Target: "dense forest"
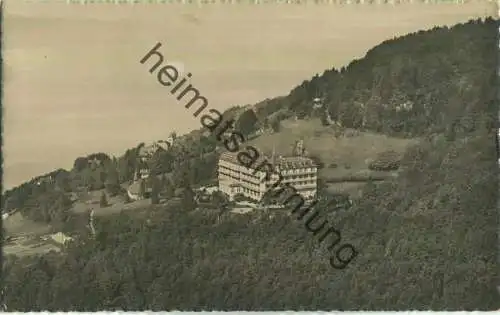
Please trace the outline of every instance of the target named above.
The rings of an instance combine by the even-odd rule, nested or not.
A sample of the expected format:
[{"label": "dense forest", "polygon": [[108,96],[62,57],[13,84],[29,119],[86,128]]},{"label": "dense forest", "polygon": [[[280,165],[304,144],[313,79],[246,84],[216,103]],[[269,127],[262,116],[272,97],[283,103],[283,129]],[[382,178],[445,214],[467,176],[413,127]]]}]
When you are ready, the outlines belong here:
[{"label": "dense forest", "polygon": [[267,100],[257,105],[258,111],[263,117],[287,109],[278,117],[295,115],[301,118],[310,116],[312,112],[311,99],[321,97],[327,105],[330,116],[344,126],[374,131],[397,136],[417,136],[433,134],[445,134],[448,138],[483,128],[492,128],[496,126],[496,116],[490,116],[496,109],[496,91],[492,88],[496,81],[496,52],[492,47],[497,39],[496,34],[491,31],[496,22],[488,19],[485,23],[479,20],[457,25],[450,29],[446,27],[437,27],[429,31],[423,31],[386,41],[370,50],[363,59],[353,61],[346,67],[339,70],[331,69],[304,82],[299,86],[293,89],[287,97]]},{"label": "dense forest", "polygon": [[[311,99],[322,98],[327,114],[340,125],[400,137],[421,137],[420,143],[409,150],[400,162],[401,175],[388,182],[367,184],[351,209],[326,214],[361,253],[344,271],[330,268],[324,250],[294,218],[285,213],[261,212],[235,216],[216,210],[196,210],[186,197],[180,204],[151,205],[146,214],[128,213],[98,218],[95,238],[82,234],[62,253],[51,253],[40,257],[8,258],[3,265],[2,281],[5,287],[5,301],[10,311],[63,310],[67,311],[128,310],[385,310],[411,309],[431,310],[491,310],[500,308],[500,300],[495,289],[497,282],[497,201],[498,187],[496,142],[497,114],[496,100],[497,38],[497,20],[473,20],[450,28],[438,27],[386,41],[344,68],[328,70],[297,86],[287,96],[263,101],[255,106],[255,116],[244,111],[237,124],[250,134],[261,126],[278,129],[276,122],[293,116],[308,120],[313,114]],[[105,189],[119,194],[121,184],[132,180],[137,169],[137,148],[132,148],[116,159],[102,153],[76,159],[71,171],[59,170],[8,191],[3,195],[3,212],[17,209],[30,219],[66,225],[71,220],[69,193],[83,190]],[[184,136],[169,151],[159,151],[150,163],[156,174],[171,174],[158,189],[187,188],[214,179],[219,145],[214,138],[198,131]]]}]

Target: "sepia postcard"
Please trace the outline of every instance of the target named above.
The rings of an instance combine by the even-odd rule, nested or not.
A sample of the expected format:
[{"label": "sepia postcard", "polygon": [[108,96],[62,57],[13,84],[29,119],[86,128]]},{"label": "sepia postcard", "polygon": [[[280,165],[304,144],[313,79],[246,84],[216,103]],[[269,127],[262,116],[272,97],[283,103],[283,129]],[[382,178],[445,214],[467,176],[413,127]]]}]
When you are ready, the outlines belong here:
[{"label": "sepia postcard", "polygon": [[2,103],[2,256],[1,307],[3,311],[395,311],[490,311],[500,309],[499,278],[498,144],[500,132],[498,102],[498,7],[492,1],[202,0],[158,0],[142,1],[56,0],[34,1],[8,0],[1,3]]}]

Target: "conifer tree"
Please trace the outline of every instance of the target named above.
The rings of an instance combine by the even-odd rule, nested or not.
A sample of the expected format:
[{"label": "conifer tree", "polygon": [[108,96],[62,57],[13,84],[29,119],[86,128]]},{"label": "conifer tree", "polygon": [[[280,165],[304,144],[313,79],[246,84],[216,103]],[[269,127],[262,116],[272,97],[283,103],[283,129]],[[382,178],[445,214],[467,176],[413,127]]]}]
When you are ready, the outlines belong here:
[{"label": "conifer tree", "polygon": [[107,207],[108,205],[108,203],[106,195],[103,191],[100,198],[100,203],[99,203],[101,208]]},{"label": "conifer tree", "polygon": [[139,196],[140,198],[144,198],[146,193],[146,184],[144,180],[142,178],[139,183]]},{"label": "conifer tree", "polygon": [[182,205],[183,209],[187,211],[194,210],[196,207],[196,203],[194,199],[195,195],[192,189],[189,186],[185,188],[182,195]]},{"label": "conifer tree", "polygon": [[173,185],[171,181],[167,179],[165,183],[164,190],[164,194],[167,199],[173,198],[175,194],[175,190]]},{"label": "conifer tree", "polygon": [[152,182],[151,199],[151,204],[159,204],[159,199],[160,185],[159,181],[156,176],[153,176],[152,178]]}]

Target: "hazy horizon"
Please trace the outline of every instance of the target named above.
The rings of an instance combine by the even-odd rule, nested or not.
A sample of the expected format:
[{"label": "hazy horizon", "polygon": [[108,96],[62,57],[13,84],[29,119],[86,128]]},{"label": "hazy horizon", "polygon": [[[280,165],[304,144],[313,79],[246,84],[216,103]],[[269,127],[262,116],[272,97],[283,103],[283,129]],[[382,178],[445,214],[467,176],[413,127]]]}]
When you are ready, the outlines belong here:
[{"label": "hazy horizon", "polygon": [[139,61],[157,42],[161,42],[165,59],[192,73],[191,83],[210,101],[210,107],[222,110],[235,105],[253,104],[264,99],[288,94],[291,89],[315,74],[334,67],[339,68],[365,55],[367,51],[385,40],[436,26],[453,25],[472,19],[496,14],[496,5],[485,1],[462,4],[404,4],[395,6],[347,5],[342,6],[314,5],[309,6],[277,5],[248,6],[210,5],[200,8],[193,5],[81,5],[58,3],[27,3],[6,1],[4,17],[4,189],[8,189],[34,177],[58,168],[70,169],[75,158],[97,152],[119,155],[139,143],[163,139],[174,129],[181,134],[199,128],[199,121],[170,94],[168,89],[162,87]]}]

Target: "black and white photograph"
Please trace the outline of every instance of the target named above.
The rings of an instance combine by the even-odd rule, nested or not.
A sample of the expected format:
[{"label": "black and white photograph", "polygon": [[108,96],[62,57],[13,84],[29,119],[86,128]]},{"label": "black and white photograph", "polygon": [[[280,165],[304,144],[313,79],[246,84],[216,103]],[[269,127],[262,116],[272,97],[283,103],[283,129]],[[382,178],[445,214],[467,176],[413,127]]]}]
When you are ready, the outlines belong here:
[{"label": "black and white photograph", "polygon": [[4,0],[1,7],[2,192],[1,196],[2,236],[1,310],[5,312],[190,311],[494,311],[500,309],[498,180],[499,176],[498,6],[494,1],[346,0],[78,0]]}]

